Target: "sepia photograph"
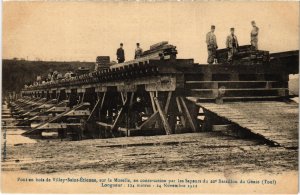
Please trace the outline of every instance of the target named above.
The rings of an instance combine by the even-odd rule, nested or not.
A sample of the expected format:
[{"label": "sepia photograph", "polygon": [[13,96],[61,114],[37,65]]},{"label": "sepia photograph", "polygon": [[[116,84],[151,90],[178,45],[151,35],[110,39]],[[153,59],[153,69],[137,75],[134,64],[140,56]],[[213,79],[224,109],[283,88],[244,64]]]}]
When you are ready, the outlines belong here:
[{"label": "sepia photograph", "polygon": [[190,194],[298,194],[298,190],[299,60],[299,2],[295,1],[119,1],[2,1],[2,51],[1,168],[1,193],[104,194]]}]

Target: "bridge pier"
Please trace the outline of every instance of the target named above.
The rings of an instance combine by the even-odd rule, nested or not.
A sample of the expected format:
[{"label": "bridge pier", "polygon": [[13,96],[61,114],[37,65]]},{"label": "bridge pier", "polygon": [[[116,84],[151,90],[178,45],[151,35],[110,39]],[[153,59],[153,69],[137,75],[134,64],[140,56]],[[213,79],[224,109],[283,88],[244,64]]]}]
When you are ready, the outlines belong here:
[{"label": "bridge pier", "polygon": [[59,92],[59,98],[57,98],[58,100],[58,102],[60,102],[67,99],[66,90],[65,89],[61,89]]},{"label": "bridge pier", "polygon": [[73,106],[78,104],[78,100],[77,89],[75,88],[71,89],[70,88],[69,95],[69,102],[68,107],[72,108]]}]

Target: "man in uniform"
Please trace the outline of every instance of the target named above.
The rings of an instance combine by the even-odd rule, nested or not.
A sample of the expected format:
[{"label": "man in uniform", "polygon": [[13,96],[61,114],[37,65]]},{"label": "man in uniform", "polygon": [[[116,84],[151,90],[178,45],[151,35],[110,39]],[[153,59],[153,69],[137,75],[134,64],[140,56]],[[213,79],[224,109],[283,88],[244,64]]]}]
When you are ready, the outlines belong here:
[{"label": "man in uniform", "polygon": [[211,31],[207,33],[206,37],[206,41],[208,53],[208,58],[207,62],[210,64],[213,64],[214,62],[215,57],[216,59],[216,49],[218,48],[215,33],[214,35],[215,27],[213,24],[211,27]]},{"label": "man in uniform", "polygon": [[143,52],[142,48],[140,48],[140,44],[138,43],[136,43],[137,48],[135,50],[135,55],[134,59],[140,58]]},{"label": "man in uniform", "polygon": [[118,63],[123,63],[125,60],[125,53],[123,47],[123,43],[120,43],[120,48],[118,48],[116,53],[117,57]]},{"label": "man in uniform", "polygon": [[256,25],[255,21],[252,21],[251,23],[253,28],[252,29],[250,37],[251,37],[251,45],[253,50],[258,50],[258,37],[259,29]]},{"label": "man in uniform", "polygon": [[237,38],[234,34],[234,28],[230,28],[230,33],[231,31],[230,35],[227,36],[226,42],[226,46],[228,50],[228,62],[232,62],[234,56],[237,52],[238,48],[238,45],[239,47]]}]

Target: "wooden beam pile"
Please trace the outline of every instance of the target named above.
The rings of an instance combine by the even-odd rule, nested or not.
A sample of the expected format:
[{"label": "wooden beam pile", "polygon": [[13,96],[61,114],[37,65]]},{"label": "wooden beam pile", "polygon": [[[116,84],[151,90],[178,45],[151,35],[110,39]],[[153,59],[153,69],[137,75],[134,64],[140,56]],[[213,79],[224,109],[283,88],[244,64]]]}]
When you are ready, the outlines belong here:
[{"label": "wooden beam pile", "polygon": [[[241,64],[245,65],[262,64],[269,63],[270,59],[269,53],[268,51],[258,50],[253,50],[251,47],[251,45],[243,45],[238,48],[238,52],[235,55],[233,59],[233,64],[236,65]],[[218,63],[227,63],[228,55],[228,50],[227,48],[225,49],[221,49],[217,50],[217,54],[216,55]]]},{"label": "wooden beam pile", "polygon": [[108,56],[97,56],[96,61],[96,66],[95,70],[97,71],[98,70],[109,69],[110,63],[110,57]]}]

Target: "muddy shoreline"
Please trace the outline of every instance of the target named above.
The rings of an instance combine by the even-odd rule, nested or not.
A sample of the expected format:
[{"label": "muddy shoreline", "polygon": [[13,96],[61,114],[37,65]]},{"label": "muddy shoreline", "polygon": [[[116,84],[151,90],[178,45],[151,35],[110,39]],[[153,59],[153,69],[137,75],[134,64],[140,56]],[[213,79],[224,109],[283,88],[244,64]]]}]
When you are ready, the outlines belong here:
[{"label": "muddy shoreline", "polygon": [[[136,137],[105,139],[98,139],[78,141],[62,141],[58,139],[52,140],[39,140],[34,143],[11,143],[7,140],[6,151],[6,158],[2,163],[2,171],[24,171],[38,174],[59,173],[77,171],[88,171],[106,173],[116,172],[125,173],[145,173],[181,171],[186,172],[222,172],[226,171],[237,172],[257,172],[279,173],[297,170],[298,166],[298,151],[285,149],[280,147],[271,147],[258,142],[254,140],[244,140],[222,135],[218,133],[208,132],[210,133],[192,133],[166,136]],[[15,132],[9,129],[7,133],[7,138],[14,138],[9,134]]]},{"label": "muddy shoreline", "polygon": [[104,173],[150,173],[169,172],[212,173],[226,172],[235,173],[246,173],[255,172],[277,174],[298,170],[298,149],[288,149],[281,147],[271,147],[263,143],[256,140],[247,140],[225,135],[220,132],[209,132],[151,136],[125,137],[105,139],[91,139],[79,141],[69,141],[57,139],[31,139],[21,135],[25,130],[19,129],[14,127],[15,121],[9,117],[7,108],[3,107],[5,118],[1,119],[6,123],[2,128],[2,155],[2,171],[7,172],[24,172],[38,174],[85,172]]}]

